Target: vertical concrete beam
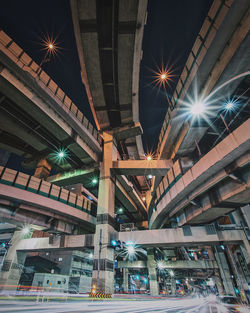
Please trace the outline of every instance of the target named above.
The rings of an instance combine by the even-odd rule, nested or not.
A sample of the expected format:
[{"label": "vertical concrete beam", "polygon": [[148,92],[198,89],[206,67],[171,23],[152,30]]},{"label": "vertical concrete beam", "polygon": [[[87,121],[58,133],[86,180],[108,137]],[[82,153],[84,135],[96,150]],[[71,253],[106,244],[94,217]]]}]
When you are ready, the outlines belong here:
[{"label": "vertical concrete beam", "polygon": [[115,235],[116,231],[116,223],[114,219],[115,186],[115,181],[111,174],[112,165],[114,160],[117,160],[117,150],[112,135],[105,133],[103,135],[104,140],[103,157],[103,161],[100,165],[100,172],[98,196],[97,215],[97,220],[96,231],[94,239],[94,258],[92,278],[92,287],[95,283],[98,292],[109,293],[109,294],[113,293],[114,285],[114,274],[113,270],[114,252],[113,248],[109,248],[111,237]]},{"label": "vertical concrete beam", "polygon": [[159,285],[157,280],[157,276],[156,263],[154,259],[154,256],[153,249],[148,249],[147,254],[147,264],[149,276],[150,289],[150,293],[152,296],[156,296],[159,295]]},{"label": "vertical concrete beam", "polygon": [[17,286],[19,282],[22,273],[27,253],[26,252],[16,251],[18,250],[21,237],[22,236],[20,231],[16,231],[13,236],[12,239],[12,244],[10,247],[3,263],[2,270],[0,273],[0,286],[1,284],[3,289],[7,289],[11,288],[12,291],[13,289],[14,288],[9,286]]},{"label": "vertical concrete beam", "polygon": [[225,253],[219,250],[221,248],[219,248],[215,246],[214,248],[215,250],[215,256],[219,269],[220,274],[225,292],[226,294],[230,294],[235,295],[234,287],[233,285],[231,276],[229,268],[226,257],[225,258]]},{"label": "vertical concrete beam", "polygon": [[129,289],[128,279],[129,269],[127,268],[123,268],[123,289],[125,293],[128,293]]},{"label": "vertical concrete beam", "polygon": [[218,291],[218,292],[220,295],[224,294],[224,289],[223,284],[221,279],[220,274],[218,269],[215,269],[214,272],[214,277]]}]

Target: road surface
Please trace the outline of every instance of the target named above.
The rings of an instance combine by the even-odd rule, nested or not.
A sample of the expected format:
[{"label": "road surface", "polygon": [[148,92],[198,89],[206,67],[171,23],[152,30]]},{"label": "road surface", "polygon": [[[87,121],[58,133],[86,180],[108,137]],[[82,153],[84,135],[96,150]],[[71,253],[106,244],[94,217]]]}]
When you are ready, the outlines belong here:
[{"label": "road surface", "polygon": [[154,300],[150,299],[138,300],[129,299],[125,300],[120,300],[116,299],[100,301],[95,300],[93,301],[89,300],[81,301],[59,302],[49,302],[37,303],[25,301],[8,301],[0,300],[0,312],[9,313],[20,313],[24,312],[31,313],[35,312],[42,313],[79,313],[83,312],[86,313],[90,312],[123,313],[149,313],[153,312],[176,313],[216,313],[227,312],[222,310],[215,301],[208,298],[180,298],[178,299],[174,299]]}]

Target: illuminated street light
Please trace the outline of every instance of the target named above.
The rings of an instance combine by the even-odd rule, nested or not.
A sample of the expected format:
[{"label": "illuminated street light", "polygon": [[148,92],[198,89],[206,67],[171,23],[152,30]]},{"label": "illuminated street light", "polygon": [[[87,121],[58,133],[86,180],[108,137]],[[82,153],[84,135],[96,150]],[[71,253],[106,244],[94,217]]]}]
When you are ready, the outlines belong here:
[{"label": "illuminated street light", "polygon": [[234,103],[231,101],[230,101],[226,103],[225,108],[228,110],[230,110],[234,107]]},{"label": "illuminated street light", "polygon": [[147,177],[148,179],[152,179],[153,177],[150,173]]},{"label": "illuminated street light", "polygon": [[54,49],[54,45],[51,43],[49,43],[48,46],[49,49],[52,50]]},{"label": "illuminated street light", "polygon": [[167,77],[166,73],[162,73],[164,74],[160,74],[162,75],[160,76],[161,80],[165,80]]},{"label": "illuminated street light", "polygon": [[124,211],[122,207],[118,209],[117,213],[119,214],[123,214],[123,210]]},{"label": "illuminated street light", "polygon": [[60,158],[64,158],[65,156],[65,155],[64,151],[60,151],[59,153],[58,151],[58,157]]},{"label": "illuminated street light", "polygon": [[134,255],[135,254],[135,250],[134,246],[130,245],[127,247],[128,254],[130,255]]},{"label": "illuminated street light", "polygon": [[205,103],[201,101],[197,101],[199,102],[196,102],[193,104],[192,105],[190,108],[190,113],[191,111],[192,115],[198,116],[205,112],[206,106],[205,108]]},{"label": "illuminated street light", "polygon": [[95,185],[96,185],[98,181],[97,178],[93,178],[92,180],[92,184]]},{"label": "illuminated street light", "polygon": [[157,266],[159,270],[163,270],[165,267],[163,261],[158,261],[157,264]]},{"label": "illuminated street light", "polygon": [[23,226],[21,230],[21,234],[25,236],[31,233],[31,227],[28,225],[24,225],[26,226]]},{"label": "illuminated street light", "polygon": [[171,270],[169,273],[171,277],[174,277],[174,272]]}]

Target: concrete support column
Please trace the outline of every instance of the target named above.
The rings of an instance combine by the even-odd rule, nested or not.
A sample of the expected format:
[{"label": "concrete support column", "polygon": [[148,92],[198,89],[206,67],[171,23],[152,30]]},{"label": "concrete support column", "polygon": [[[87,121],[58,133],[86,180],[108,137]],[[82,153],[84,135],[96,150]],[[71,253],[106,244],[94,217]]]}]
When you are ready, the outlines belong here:
[{"label": "concrete support column", "polygon": [[231,276],[229,268],[225,255],[224,251],[220,251],[220,248],[216,247],[214,247],[215,251],[215,256],[219,269],[222,280],[223,286],[226,294],[230,294],[235,295],[234,287],[233,285]]},{"label": "concrete support column", "polygon": [[244,302],[247,298],[244,288],[244,286],[248,286],[247,282],[245,278],[239,265],[236,264],[234,257],[230,248],[230,246],[226,246],[226,251],[231,267],[232,270],[236,280],[237,286],[241,294],[242,299]]},{"label": "concrete support column", "polygon": [[218,291],[220,295],[224,294],[224,289],[222,281],[220,275],[219,270],[215,269],[214,272],[214,277]]},{"label": "concrete support column", "polygon": [[154,259],[154,254],[152,249],[151,249],[147,251],[147,264],[149,276],[150,290],[150,294],[153,296],[155,296],[159,295],[159,285],[157,280],[157,276],[156,263]]},{"label": "concrete support column", "polygon": [[175,277],[171,277],[171,294],[174,295],[176,294],[176,281]]},{"label": "concrete support column", "polygon": [[214,260],[214,254],[212,248],[213,247],[208,246],[206,247],[205,248],[208,253],[209,260]]},{"label": "concrete support column", "polygon": [[94,258],[92,278],[92,285],[96,284],[97,292],[109,293],[113,293],[114,287],[114,274],[113,270],[114,256],[114,249],[109,247],[111,239],[116,236],[116,223],[114,219],[115,186],[115,181],[111,174],[112,162],[117,159],[117,151],[112,135],[105,133],[103,135],[104,139],[103,158],[103,162],[101,162],[100,167],[99,189],[98,194],[97,219],[96,231],[94,239]]},{"label": "concrete support column", "polygon": [[50,174],[51,168],[51,166],[45,158],[43,159],[42,159],[38,162],[37,167],[35,171],[34,176],[35,177],[42,179],[46,179]]},{"label": "concrete support column", "polygon": [[123,271],[123,288],[124,292],[128,293],[129,289],[128,279],[129,271],[127,268],[124,268]]},{"label": "concrete support column", "polygon": [[[9,289],[8,285],[9,286],[12,285],[17,286],[19,282],[23,269],[27,253],[25,252],[18,251],[18,246],[22,235],[20,231],[16,231],[13,236],[12,239],[12,243],[5,258],[3,263],[2,270],[0,273],[0,285],[3,285],[2,289]],[[13,290],[13,286],[11,289]]]}]

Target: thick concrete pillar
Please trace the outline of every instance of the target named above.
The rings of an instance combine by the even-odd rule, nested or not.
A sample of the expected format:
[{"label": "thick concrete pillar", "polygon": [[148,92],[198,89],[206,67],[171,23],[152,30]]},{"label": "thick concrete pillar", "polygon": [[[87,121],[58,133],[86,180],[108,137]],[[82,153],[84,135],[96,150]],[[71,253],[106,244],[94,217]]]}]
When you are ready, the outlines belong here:
[{"label": "thick concrete pillar", "polygon": [[209,260],[214,260],[214,254],[212,248],[213,247],[208,246],[206,247],[205,248],[208,254]]},{"label": "thick concrete pillar", "polygon": [[103,160],[100,165],[99,191],[98,192],[97,220],[96,231],[94,239],[94,258],[92,280],[92,287],[95,283],[98,292],[109,293],[113,293],[114,285],[114,273],[113,269],[114,257],[114,249],[109,247],[111,239],[116,235],[116,223],[114,219],[115,186],[115,181],[111,174],[112,162],[117,159],[117,151],[112,135],[105,133],[103,135],[104,139]]},{"label": "thick concrete pillar", "polygon": [[226,294],[230,294],[235,295],[234,287],[233,285],[231,276],[228,264],[225,255],[224,251],[220,251],[220,248],[216,247],[214,247],[215,251],[215,257],[219,268],[220,274],[225,292]]},{"label": "thick concrete pillar", "polygon": [[[232,253],[230,246],[226,246],[226,251],[231,267],[232,270],[239,290],[243,301],[247,300],[247,296],[244,289],[246,289],[248,290],[248,284],[245,278],[239,263],[237,264],[236,264],[234,256]],[[245,287],[246,285],[246,288]]]},{"label": "thick concrete pillar", "polygon": [[35,171],[34,176],[35,177],[42,179],[46,179],[50,174],[51,168],[51,166],[45,158],[43,159],[42,159],[38,162],[37,167]]},{"label": "thick concrete pillar", "polygon": [[1,272],[0,273],[0,285],[3,285],[2,289],[7,289],[11,288],[13,291],[13,287],[10,287],[10,285],[15,286],[17,286],[19,282],[23,269],[27,253],[25,252],[18,251],[18,245],[22,235],[20,231],[16,231],[13,236],[12,239],[12,243],[4,260]]},{"label": "thick concrete pillar", "polygon": [[220,275],[219,270],[215,269],[214,272],[214,277],[218,291],[218,292],[220,295],[224,294],[224,289],[222,281]]},{"label": "thick concrete pillar", "polygon": [[175,277],[171,277],[171,294],[174,295],[176,294],[176,281]]},{"label": "thick concrete pillar", "polygon": [[149,249],[147,252],[147,264],[149,276],[150,289],[150,293],[152,296],[156,296],[159,295],[159,285],[157,280],[157,276],[156,263],[154,259],[154,254],[152,249]]},{"label": "thick concrete pillar", "polygon": [[128,293],[129,289],[128,278],[129,270],[126,268],[124,268],[123,271],[123,289],[125,293]]}]

